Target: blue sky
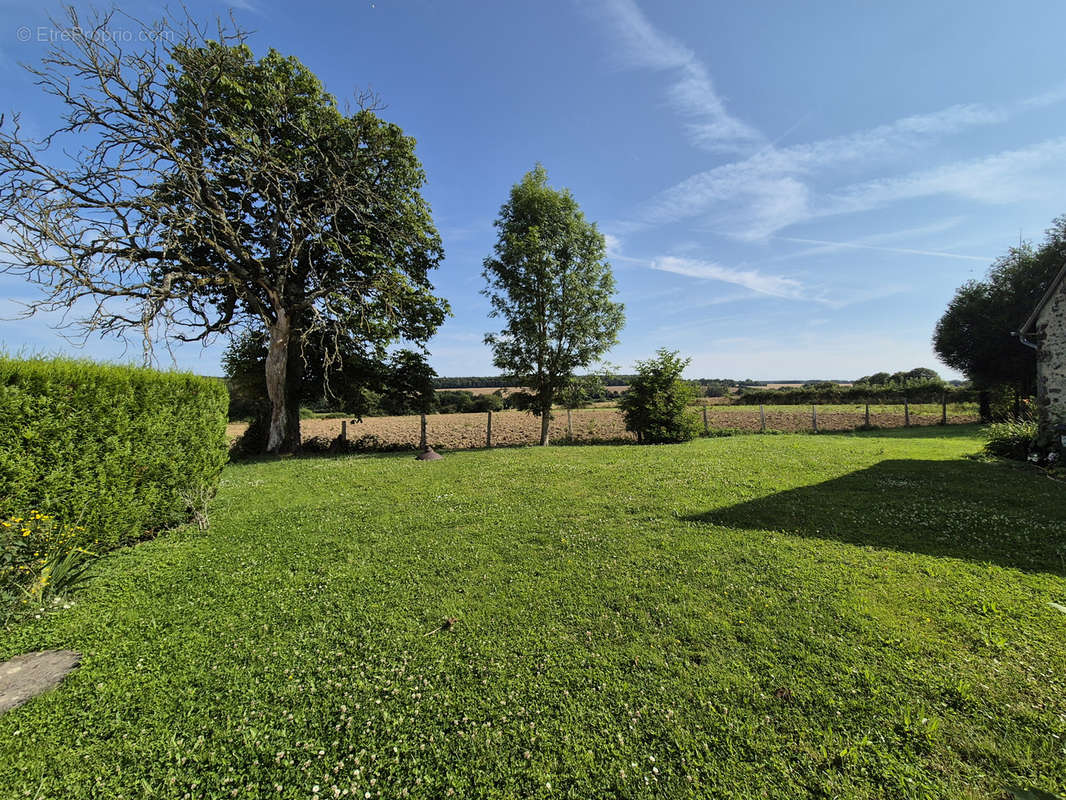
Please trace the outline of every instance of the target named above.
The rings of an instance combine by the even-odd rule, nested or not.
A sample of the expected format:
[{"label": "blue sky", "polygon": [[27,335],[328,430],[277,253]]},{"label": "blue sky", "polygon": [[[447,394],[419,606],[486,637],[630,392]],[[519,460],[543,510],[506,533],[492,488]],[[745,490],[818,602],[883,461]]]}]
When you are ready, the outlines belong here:
[{"label": "blue sky", "polygon": [[[480,265],[494,243],[493,221],[512,184],[540,160],[554,185],[567,186],[607,238],[628,322],[608,360],[625,369],[664,345],[692,358],[691,376],[751,378],[843,378],[928,365],[956,377],[936,361],[929,344],[933,327],[959,283],[982,275],[992,260],[1021,238],[1036,240],[1066,203],[1066,64],[1061,57],[1066,5],[1046,2],[833,2],[659,3],[606,0],[465,3],[442,0],[288,4],[270,0],[249,0],[233,10],[257,55],[272,47],[302,59],[342,101],[360,87],[372,87],[388,106],[382,113],[416,138],[428,179],[425,190],[448,255],[434,282],[455,312],[429,346],[433,366],[442,375],[494,374],[482,336],[492,328]],[[0,0],[0,108],[21,110],[27,122],[44,130],[56,114],[16,64],[40,58],[50,8],[21,0]],[[93,339],[77,350],[41,319],[0,322],[0,344],[9,351],[65,351],[109,359],[139,360],[140,347]],[[179,367],[218,375],[221,346],[175,349]],[[0,275],[0,313],[8,318],[28,288]],[[204,20],[226,12],[226,5],[194,2],[188,8]],[[141,3],[135,14],[149,19],[159,12]]]}]

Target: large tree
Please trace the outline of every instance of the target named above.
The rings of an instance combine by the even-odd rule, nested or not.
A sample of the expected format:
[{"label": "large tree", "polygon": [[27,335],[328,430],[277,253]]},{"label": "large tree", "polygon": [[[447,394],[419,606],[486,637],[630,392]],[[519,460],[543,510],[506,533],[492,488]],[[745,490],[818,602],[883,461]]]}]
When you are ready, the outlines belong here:
[{"label": "large tree", "polygon": [[494,365],[530,389],[527,407],[541,418],[540,445],[547,445],[551,409],[559,391],[568,384],[575,370],[600,358],[615,342],[624,323],[623,306],[612,299],[617,289],[606,256],[605,239],[594,223],[587,221],[570,191],[549,187],[545,169],[539,164],[514,186],[495,223],[499,236],[492,255],[484,260],[485,294],[492,304],[491,316],[503,319],[503,331],[486,335],[485,340],[493,349]]},{"label": "large tree", "polygon": [[[303,367],[297,389],[296,404],[317,406],[359,417],[372,414],[405,414],[420,413],[432,407],[434,401],[433,380],[435,374],[422,353],[409,350],[400,350],[390,354],[368,353],[361,348],[362,342],[350,335],[335,341],[324,341],[321,336],[311,336],[304,341],[302,348]],[[230,418],[251,418],[251,424],[241,441],[241,450],[252,453],[262,452],[269,431],[270,405],[265,382],[265,365],[269,352],[268,336],[261,330],[249,330],[233,337],[223,356],[223,364],[230,392]],[[335,348],[340,356],[330,357],[327,352]]]},{"label": "large tree", "polygon": [[996,387],[1011,387],[1016,398],[1030,395],[1035,387],[1036,367],[1035,351],[1021,341],[1016,333],[1035,306],[1066,259],[1066,217],[1059,217],[1048,230],[1044,243],[1038,248],[1022,243],[994,262],[984,280],[970,280],[959,288],[936,326],[933,341],[935,351],[943,362],[965,374],[983,394],[982,415],[988,417],[987,391]]},{"label": "large tree", "polygon": [[261,329],[268,340],[263,376],[271,407],[266,450],[285,453],[300,445],[298,400],[309,340],[324,370],[336,369],[345,354],[340,342],[359,341],[358,352],[377,352],[394,339],[425,342],[448,312],[426,276],[443,258],[441,243],[420,190],[425,178],[410,138],[375,114],[372,101],[347,114],[301,62],[273,51],[256,61],[239,31],[221,29],[212,40],[192,23],[162,20],[135,37],[149,47],[128,53],[109,32],[115,11],[85,22],[71,9],[69,32],[33,71],[39,85],[66,107],[61,126],[41,139],[25,135],[16,116],[0,129],[0,224],[10,232],[0,254],[0,267],[44,286],[44,296],[31,308],[68,311],[90,306],[80,323],[87,331],[201,342],[240,325]]}]

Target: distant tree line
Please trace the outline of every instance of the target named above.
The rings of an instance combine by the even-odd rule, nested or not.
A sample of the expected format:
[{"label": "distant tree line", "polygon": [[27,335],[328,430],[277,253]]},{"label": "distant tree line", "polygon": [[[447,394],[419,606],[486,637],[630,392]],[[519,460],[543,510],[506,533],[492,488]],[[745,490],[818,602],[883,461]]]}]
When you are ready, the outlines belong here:
[{"label": "distant tree line", "polygon": [[[434,389],[458,389],[496,387],[507,388],[521,388],[521,380],[512,376],[497,375],[487,376],[436,377],[433,381]],[[705,393],[711,390],[725,390],[736,388],[765,386],[767,382],[748,379],[741,380],[726,378],[696,378],[688,382],[699,387],[706,396],[719,396]],[[639,376],[635,373],[608,373],[596,375],[606,386],[627,386],[632,384]],[[593,376],[574,376],[579,378]]]},{"label": "distant tree line", "polygon": [[739,404],[768,404],[901,403],[905,401],[922,403],[947,402],[972,402],[978,395],[971,387],[953,385],[942,380],[936,372],[928,368],[916,368],[911,370],[893,373],[881,372],[859,378],[850,386],[828,381],[809,382],[800,387],[776,389],[747,389],[736,399]]}]

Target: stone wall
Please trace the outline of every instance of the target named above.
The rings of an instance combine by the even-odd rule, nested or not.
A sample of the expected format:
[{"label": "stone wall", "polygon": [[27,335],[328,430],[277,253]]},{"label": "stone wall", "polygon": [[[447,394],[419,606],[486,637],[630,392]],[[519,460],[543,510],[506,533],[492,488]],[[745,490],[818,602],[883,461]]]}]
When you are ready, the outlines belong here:
[{"label": "stone wall", "polygon": [[1045,306],[1036,325],[1037,332],[1044,333],[1038,358],[1038,396],[1040,420],[1040,443],[1060,450],[1061,446],[1054,430],[1054,426],[1066,424],[1066,281],[1063,281],[1055,294]]}]

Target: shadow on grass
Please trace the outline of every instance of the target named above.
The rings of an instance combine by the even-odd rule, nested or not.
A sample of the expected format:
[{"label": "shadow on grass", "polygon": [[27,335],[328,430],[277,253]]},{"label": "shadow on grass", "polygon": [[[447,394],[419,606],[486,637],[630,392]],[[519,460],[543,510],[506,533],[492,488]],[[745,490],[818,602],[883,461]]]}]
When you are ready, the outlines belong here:
[{"label": "shadow on grass", "polygon": [[1002,464],[966,461],[885,460],[873,466],[818,484],[801,487],[736,505],[686,517],[689,521],[741,529],[760,529],[894,550],[988,562],[1024,570],[1066,575],[1066,487],[1030,472],[1014,469]]},{"label": "shadow on grass", "polygon": [[831,436],[852,436],[872,438],[915,439],[945,439],[968,438],[979,436],[982,425],[975,423],[938,425],[914,425],[910,427],[899,427],[885,428],[873,427],[869,429],[858,428],[849,430],[837,430],[821,431],[818,435]]}]

